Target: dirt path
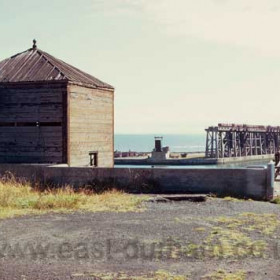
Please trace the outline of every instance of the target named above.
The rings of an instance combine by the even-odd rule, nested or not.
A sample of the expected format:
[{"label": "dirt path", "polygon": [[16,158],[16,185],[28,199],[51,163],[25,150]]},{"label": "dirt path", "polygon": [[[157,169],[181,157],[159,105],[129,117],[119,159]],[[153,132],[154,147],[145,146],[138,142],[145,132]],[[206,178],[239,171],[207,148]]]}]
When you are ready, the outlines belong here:
[{"label": "dirt path", "polygon": [[[244,201],[230,201],[212,198],[202,203],[187,202],[159,203],[145,202],[146,211],[138,213],[89,213],[53,214],[15,218],[0,221],[0,279],[106,279],[118,279],[117,273],[122,272],[122,279],[148,279],[156,279],[158,271],[164,271],[174,275],[184,275],[190,279],[202,279],[203,276],[215,273],[220,269],[220,273],[234,274],[239,272],[245,274],[247,279],[280,279],[280,206],[264,202]],[[223,279],[207,277],[203,279]]]}]

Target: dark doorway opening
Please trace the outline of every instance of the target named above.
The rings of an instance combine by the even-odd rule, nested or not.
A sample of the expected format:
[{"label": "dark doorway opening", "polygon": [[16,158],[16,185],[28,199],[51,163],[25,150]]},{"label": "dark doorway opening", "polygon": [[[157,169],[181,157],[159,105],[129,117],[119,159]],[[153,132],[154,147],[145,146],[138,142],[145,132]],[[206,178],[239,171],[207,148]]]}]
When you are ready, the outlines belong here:
[{"label": "dark doorway opening", "polygon": [[97,167],[98,165],[98,152],[96,151],[91,151],[89,152],[90,160],[90,166]]}]

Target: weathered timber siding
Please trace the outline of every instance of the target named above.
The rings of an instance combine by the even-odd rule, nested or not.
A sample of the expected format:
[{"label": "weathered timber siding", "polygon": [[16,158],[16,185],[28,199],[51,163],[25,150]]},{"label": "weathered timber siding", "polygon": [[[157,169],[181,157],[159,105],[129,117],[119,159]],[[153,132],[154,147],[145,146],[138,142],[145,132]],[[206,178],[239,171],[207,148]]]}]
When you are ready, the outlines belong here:
[{"label": "weathered timber siding", "polygon": [[89,88],[73,85],[68,85],[68,118],[68,163],[72,166],[84,166],[89,165],[89,151],[98,151],[98,167],[113,167],[113,156],[114,144],[113,140],[114,134],[114,94],[112,90],[105,90]]},{"label": "weathered timber siding", "polygon": [[[66,143],[65,145],[66,134],[63,138],[63,131],[65,131],[66,122],[65,115],[63,108],[64,100],[66,99],[67,89],[66,84],[56,83],[29,83],[21,84],[0,85],[0,162],[19,163],[61,163],[66,162]],[[33,124],[39,122],[39,127]]]}]

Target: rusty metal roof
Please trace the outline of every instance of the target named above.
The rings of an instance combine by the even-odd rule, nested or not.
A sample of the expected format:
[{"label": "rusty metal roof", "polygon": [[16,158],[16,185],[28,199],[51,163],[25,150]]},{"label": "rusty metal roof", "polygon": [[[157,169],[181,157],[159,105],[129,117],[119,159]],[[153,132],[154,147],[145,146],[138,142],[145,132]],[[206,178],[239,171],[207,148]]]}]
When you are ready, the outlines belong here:
[{"label": "rusty metal roof", "polygon": [[19,53],[11,57],[0,62],[0,83],[34,82],[51,81],[63,81],[63,80],[90,87],[101,88],[114,89],[111,85],[107,84],[92,76],[60,60],[41,50],[36,48],[36,40],[33,47],[21,53]]}]

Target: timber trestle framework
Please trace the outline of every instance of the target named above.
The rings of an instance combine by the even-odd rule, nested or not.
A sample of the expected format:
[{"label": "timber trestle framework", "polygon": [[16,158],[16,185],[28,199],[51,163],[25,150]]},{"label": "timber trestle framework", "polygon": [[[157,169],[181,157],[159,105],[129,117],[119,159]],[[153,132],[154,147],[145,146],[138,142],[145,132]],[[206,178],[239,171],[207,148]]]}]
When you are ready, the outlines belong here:
[{"label": "timber trestle framework", "polygon": [[206,129],[207,134],[206,139],[206,157],[211,158],[222,158],[250,156],[258,155],[275,154],[276,151],[278,151],[280,142],[280,127],[270,126],[261,126],[230,124],[219,124],[217,126],[210,127]]}]

